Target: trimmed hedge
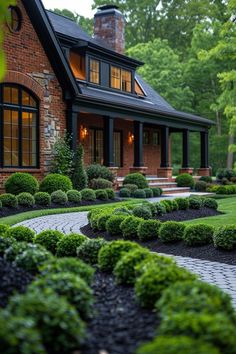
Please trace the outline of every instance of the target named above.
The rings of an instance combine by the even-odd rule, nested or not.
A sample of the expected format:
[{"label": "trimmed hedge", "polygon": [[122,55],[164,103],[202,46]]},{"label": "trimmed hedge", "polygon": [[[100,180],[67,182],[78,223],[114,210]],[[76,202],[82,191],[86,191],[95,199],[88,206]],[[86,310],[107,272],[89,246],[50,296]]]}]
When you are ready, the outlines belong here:
[{"label": "trimmed hedge", "polygon": [[65,205],[68,201],[67,195],[64,191],[60,190],[59,190],[52,192],[51,197],[52,204],[53,203],[61,205]]},{"label": "trimmed hedge", "polygon": [[10,177],[8,177],[5,183],[5,187],[6,193],[17,195],[23,192],[25,192],[29,193],[33,195],[34,194],[38,191],[39,187],[39,185],[37,179],[28,173],[24,173],[18,172],[17,173],[13,173]]},{"label": "trimmed hedge", "polygon": [[153,197],[157,197],[161,196],[163,192],[161,188],[156,187],[152,187],[151,189],[153,193]]},{"label": "trimmed hedge", "polygon": [[98,178],[96,179],[92,179],[90,182],[90,186],[91,188],[96,190],[103,189],[112,188],[112,182],[107,180],[103,178]]},{"label": "trimmed hedge", "polygon": [[189,199],[187,198],[175,198],[175,201],[178,205],[178,209],[181,210],[187,210],[189,207]]},{"label": "trimmed hedge", "polygon": [[107,243],[104,239],[100,238],[96,239],[89,239],[83,242],[77,249],[77,257],[81,259],[85,262],[89,264],[94,265],[98,263],[98,254],[100,250],[103,246],[107,244]]},{"label": "trimmed hedge", "polygon": [[10,227],[9,225],[5,224],[0,224],[0,236],[4,236],[6,232]]},{"label": "trimmed hedge", "polygon": [[12,237],[19,242],[23,242],[21,241],[28,242],[33,242],[35,236],[35,232],[31,229],[27,227],[23,226],[16,226],[8,229],[5,234],[6,237]]},{"label": "trimmed hedge", "polygon": [[208,244],[212,242],[213,238],[214,231],[214,227],[209,225],[203,224],[199,224],[195,225],[190,225],[185,228],[183,238],[184,243],[188,246],[194,246]]},{"label": "trimmed hedge", "polygon": [[139,217],[143,219],[146,219],[147,220],[151,218],[152,217],[152,213],[149,207],[150,206],[147,206],[143,204],[144,205],[137,206],[134,208],[132,212],[134,216]]},{"label": "trimmed hedge", "polygon": [[96,190],[95,191],[96,199],[104,201],[107,201],[108,200],[108,196],[106,190],[104,189],[98,189]]},{"label": "trimmed hedge", "polygon": [[138,198],[145,199],[146,198],[146,194],[144,190],[145,189],[138,189],[134,192],[133,196],[134,198]]},{"label": "trimmed hedge", "polygon": [[6,194],[1,194],[0,196],[0,200],[2,204],[3,207],[16,208],[18,205],[17,197],[15,195],[8,193],[4,193]]},{"label": "trimmed hedge", "polygon": [[202,206],[202,200],[200,198],[196,197],[193,197],[189,198],[189,208],[191,209],[195,209],[199,210]]},{"label": "trimmed hedge", "polygon": [[86,170],[87,176],[88,176],[88,180],[90,181],[93,179],[102,178],[109,181],[113,182],[114,178],[114,174],[105,166],[102,166],[98,164],[93,164],[89,166],[88,166]]},{"label": "trimmed hedge", "polygon": [[97,221],[96,225],[97,223],[97,229],[100,231],[106,231],[106,224],[107,220],[111,217],[111,214],[109,213],[102,213],[98,215]]},{"label": "trimmed hedge", "polygon": [[188,187],[193,188],[194,186],[194,179],[190,174],[186,173],[182,174],[181,174],[176,177],[176,182],[178,187]]},{"label": "trimmed hedge", "polygon": [[82,200],[89,201],[95,201],[96,199],[96,195],[94,190],[88,188],[81,190],[81,192]]},{"label": "trimmed hedge", "polygon": [[35,201],[35,202],[37,205],[46,206],[50,206],[51,204],[51,197],[49,193],[45,192],[39,192],[34,195]]},{"label": "trimmed hedge", "polygon": [[138,232],[137,232],[139,240],[142,241],[148,241],[153,239],[157,239],[159,234],[159,230],[161,225],[160,221],[156,220],[144,220],[142,221],[141,221],[138,227]]},{"label": "trimmed hedge", "polygon": [[107,194],[108,198],[108,199],[113,200],[114,200],[116,196],[115,197],[115,193],[113,189],[111,188],[106,188],[105,190]]},{"label": "trimmed hedge", "polygon": [[218,228],[214,231],[213,238],[214,245],[215,247],[220,249],[231,250],[235,248],[236,248],[236,225],[225,225],[227,226],[222,226]]},{"label": "trimmed hedge", "polygon": [[35,244],[39,244],[43,246],[49,251],[54,254],[56,254],[57,249],[57,245],[60,240],[64,237],[64,234],[56,230],[46,230],[36,235],[34,242]]},{"label": "trimmed hedge", "polygon": [[148,183],[145,177],[140,173],[132,173],[125,176],[123,183],[124,187],[126,184],[136,184],[139,189],[148,188]]},{"label": "trimmed hedge", "polygon": [[58,242],[57,246],[57,250],[56,255],[59,257],[72,257],[77,255],[77,249],[83,242],[87,240],[87,238],[86,236],[75,233],[70,233],[72,234],[66,235]]},{"label": "trimmed hedge", "polygon": [[35,274],[39,273],[39,269],[41,265],[45,263],[52,259],[53,255],[44,248],[45,247],[40,247],[40,245],[33,245],[36,247],[32,247],[27,249],[21,253],[16,256],[15,261],[16,266],[20,267],[33,274]]},{"label": "trimmed hedge", "polygon": [[158,203],[154,203],[156,209],[156,213],[158,216],[162,216],[162,215],[166,214],[167,210],[166,212],[166,208],[164,204],[162,203],[156,202]]},{"label": "trimmed hedge", "polygon": [[164,223],[163,223],[160,228],[159,231],[159,239],[164,243],[173,242],[177,241],[182,240],[184,234],[185,226],[186,228],[185,224],[178,222],[172,221],[168,221]]},{"label": "trimmed hedge", "polygon": [[129,198],[131,196],[131,192],[130,189],[126,188],[121,188],[119,192],[119,196],[122,198]]},{"label": "trimmed hedge", "polygon": [[153,196],[153,192],[151,188],[144,188],[144,193],[145,191],[146,198],[152,198]]},{"label": "trimmed hedge", "polygon": [[130,190],[131,195],[131,197],[134,193],[138,188],[139,187],[135,184],[127,184],[129,183],[125,184],[125,188]]},{"label": "trimmed hedge", "polygon": [[40,191],[42,192],[46,192],[50,194],[56,191],[61,190],[65,192],[72,189],[73,188],[72,183],[69,177],[58,174],[52,174],[54,173],[47,175],[42,181],[40,185]]},{"label": "trimmed hedge", "polygon": [[203,206],[209,208],[216,210],[218,209],[218,204],[216,200],[211,198],[203,198],[202,203]]},{"label": "trimmed hedge", "polygon": [[122,235],[121,224],[127,217],[126,215],[111,215],[109,219],[107,220],[106,225],[106,230],[109,234],[113,236],[118,235]]},{"label": "trimmed hedge", "polygon": [[68,191],[67,190],[66,196],[67,194],[67,198],[69,202],[78,204],[80,203],[82,198],[81,193],[77,190],[73,189]]},{"label": "trimmed hedge", "polygon": [[206,182],[202,181],[198,180],[200,181],[198,181],[195,183],[195,187],[194,187],[196,191],[203,192],[205,192],[207,188],[207,186],[208,186]]},{"label": "trimmed hedge", "polygon": [[140,223],[141,223],[143,219],[134,216],[130,216],[130,217],[125,218],[120,225],[120,228],[124,239],[133,239],[137,238],[138,234],[138,227]]},{"label": "trimmed hedge", "polygon": [[17,194],[17,199],[18,205],[26,207],[33,207],[35,203],[35,201],[34,196],[27,192],[23,192],[18,195]]}]

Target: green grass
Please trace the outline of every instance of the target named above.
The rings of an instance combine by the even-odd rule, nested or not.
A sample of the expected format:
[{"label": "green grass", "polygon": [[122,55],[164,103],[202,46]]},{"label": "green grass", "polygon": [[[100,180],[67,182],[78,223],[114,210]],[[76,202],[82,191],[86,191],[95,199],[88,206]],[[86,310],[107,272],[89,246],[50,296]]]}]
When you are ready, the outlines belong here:
[{"label": "green grass", "polygon": [[222,199],[217,200],[219,205],[219,209],[217,209],[225,214],[215,216],[213,217],[209,217],[187,221],[186,222],[186,223],[195,224],[202,223],[214,226],[222,226],[232,224],[236,224],[236,196],[234,197]]},{"label": "green grass", "polygon": [[102,208],[116,206],[118,207],[137,203],[137,199],[129,199],[131,200],[121,202],[101,204],[97,205],[68,208],[49,209],[35,210],[26,212],[6,217],[0,218],[0,224],[4,224],[13,225],[21,222],[27,220],[42,216],[59,214],[77,212],[88,211],[97,207]]}]

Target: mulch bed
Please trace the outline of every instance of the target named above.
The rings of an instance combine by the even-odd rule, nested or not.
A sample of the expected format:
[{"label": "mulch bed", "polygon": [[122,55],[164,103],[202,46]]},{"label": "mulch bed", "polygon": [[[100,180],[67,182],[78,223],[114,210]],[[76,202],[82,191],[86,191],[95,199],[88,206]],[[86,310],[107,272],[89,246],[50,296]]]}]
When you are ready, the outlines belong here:
[{"label": "mulch bed", "polygon": [[163,216],[158,216],[157,219],[164,222],[169,220],[174,221],[182,221],[191,220],[199,218],[209,217],[218,215],[222,214],[222,213],[216,210],[209,208],[203,207],[199,210],[195,209],[179,210],[164,214]]},{"label": "mulch bed", "polygon": [[134,291],[132,287],[127,287],[116,285],[113,275],[103,273],[97,270],[95,274],[95,279],[92,287],[93,287],[95,298],[95,304],[94,308],[95,312],[93,318],[89,321],[87,326],[88,336],[84,345],[81,349],[82,354],[98,354],[102,353],[117,354],[134,354],[138,346],[144,342],[150,341],[155,337],[157,328],[159,323],[156,313],[151,310],[142,309],[135,300]]}]

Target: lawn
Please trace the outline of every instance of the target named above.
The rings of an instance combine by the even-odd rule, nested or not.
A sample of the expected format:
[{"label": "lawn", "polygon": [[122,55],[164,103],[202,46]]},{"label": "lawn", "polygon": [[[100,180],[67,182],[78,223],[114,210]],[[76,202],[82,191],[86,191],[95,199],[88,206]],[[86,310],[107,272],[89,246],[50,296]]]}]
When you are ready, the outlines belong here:
[{"label": "lawn", "polygon": [[197,224],[202,223],[215,226],[222,226],[230,224],[236,224],[236,196],[234,197],[221,199],[217,200],[219,205],[219,209],[218,210],[224,213],[224,214],[211,217],[201,218],[202,219],[197,219],[186,221],[186,223]]}]

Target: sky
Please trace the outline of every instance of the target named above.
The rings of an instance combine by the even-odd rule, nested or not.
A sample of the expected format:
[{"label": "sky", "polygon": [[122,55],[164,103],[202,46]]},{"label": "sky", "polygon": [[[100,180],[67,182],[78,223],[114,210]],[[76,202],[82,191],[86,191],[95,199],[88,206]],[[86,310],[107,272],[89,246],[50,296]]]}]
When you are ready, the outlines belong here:
[{"label": "sky", "polygon": [[65,8],[80,15],[87,17],[93,17],[94,13],[94,9],[92,12],[91,8],[93,0],[42,0],[44,5],[46,9],[52,9],[56,8],[63,9]]}]

